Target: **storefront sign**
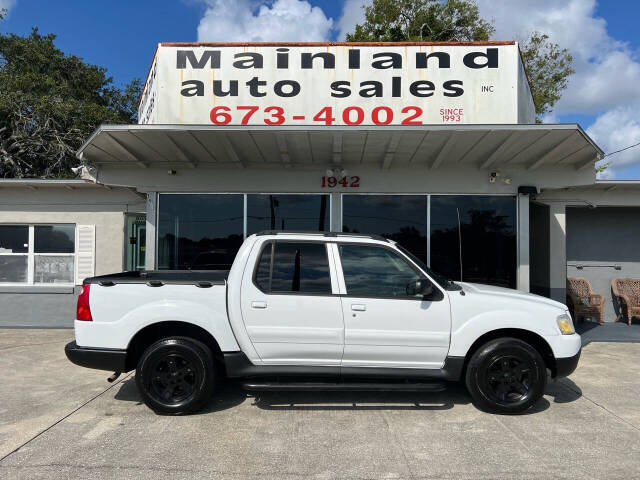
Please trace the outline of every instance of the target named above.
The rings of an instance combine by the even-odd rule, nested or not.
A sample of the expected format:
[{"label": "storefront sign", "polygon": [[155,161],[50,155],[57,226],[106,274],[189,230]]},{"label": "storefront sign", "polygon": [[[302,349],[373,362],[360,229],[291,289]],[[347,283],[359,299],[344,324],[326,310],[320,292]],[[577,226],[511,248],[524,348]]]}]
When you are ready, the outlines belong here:
[{"label": "storefront sign", "polygon": [[534,121],[533,104],[516,43],[461,45],[414,45],[311,44],[305,45],[160,44],[148,76],[139,111],[139,123],[238,125],[398,125],[496,123],[525,123]]}]

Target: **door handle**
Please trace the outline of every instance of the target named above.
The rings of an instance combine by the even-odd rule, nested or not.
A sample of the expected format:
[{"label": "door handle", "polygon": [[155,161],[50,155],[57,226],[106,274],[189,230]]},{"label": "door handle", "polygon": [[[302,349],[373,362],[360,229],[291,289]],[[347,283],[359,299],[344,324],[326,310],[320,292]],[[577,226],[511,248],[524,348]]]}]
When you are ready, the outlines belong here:
[{"label": "door handle", "polygon": [[263,301],[254,301],[251,303],[251,307],[257,309],[263,309],[267,308],[267,302]]},{"label": "door handle", "polygon": [[352,304],[350,308],[354,311],[366,311],[366,305],[362,304]]}]

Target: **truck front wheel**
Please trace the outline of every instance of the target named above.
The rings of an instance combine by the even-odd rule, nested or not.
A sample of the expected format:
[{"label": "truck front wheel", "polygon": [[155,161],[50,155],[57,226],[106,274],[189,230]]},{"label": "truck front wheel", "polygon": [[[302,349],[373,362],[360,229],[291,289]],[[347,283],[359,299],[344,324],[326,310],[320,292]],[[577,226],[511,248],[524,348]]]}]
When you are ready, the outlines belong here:
[{"label": "truck front wheel", "polygon": [[545,390],[547,378],[546,366],[542,357],[538,351],[526,342],[515,338],[499,338],[490,341],[476,350],[469,361],[466,372],[466,386],[476,406],[485,411],[504,414],[514,414],[524,412],[536,403],[542,396]]},{"label": "truck front wheel", "polygon": [[160,340],[149,346],[144,352],[138,361],[135,378],[139,392],[147,406],[157,413],[176,415],[190,413],[202,408],[212,395],[215,377],[213,357],[209,348],[204,344],[194,339],[183,337],[173,337]]}]

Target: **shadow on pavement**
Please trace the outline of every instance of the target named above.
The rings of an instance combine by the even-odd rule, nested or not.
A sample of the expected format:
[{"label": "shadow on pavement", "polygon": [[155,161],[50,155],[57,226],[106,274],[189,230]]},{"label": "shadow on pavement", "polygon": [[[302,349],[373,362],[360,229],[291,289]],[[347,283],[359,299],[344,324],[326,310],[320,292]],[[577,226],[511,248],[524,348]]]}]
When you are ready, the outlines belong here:
[{"label": "shadow on pavement", "polygon": [[445,410],[453,408],[454,404],[459,403],[467,404],[471,401],[467,396],[451,395],[446,392],[348,392],[328,391],[326,392],[261,392],[253,395],[253,405],[265,410],[318,411],[341,410]]},{"label": "shadow on pavement", "polygon": [[570,403],[579,399],[582,395],[581,389],[569,378],[563,378],[558,380],[549,382],[546,390],[544,394],[553,397],[553,403]]},{"label": "shadow on pavement", "polygon": [[[239,384],[229,380],[222,380],[217,386],[215,395],[205,408],[195,414],[206,414],[226,410],[240,405],[248,399],[252,399],[252,405],[264,410],[314,411],[359,410],[428,410],[448,410],[457,405],[465,405],[472,402],[463,384],[449,383],[443,392],[395,392],[391,391],[353,392],[326,391],[308,392],[246,392]],[[582,397],[581,389],[567,377],[557,381],[550,381],[544,394],[553,398],[553,403],[570,403]],[[114,398],[118,400],[142,403],[136,387],[134,377],[124,380]],[[547,410],[550,406],[550,401],[543,397],[536,405],[524,414],[534,414]]]},{"label": "shadow on pavement", "polygon": [[[238,385],[223,378],[216,386],[216,391],[210,402],[206,405],[207,406],[196,414],[202,414],[220,411],[235,407],[244,402],[247,398],[246,392]],[[120,387],[114,398],[118,400],[137,402],[139,405],[143,403],[136,386],[134,375],[132,377],[122,382]]]},{"label": "shadow on pavement", "polygon": [[609,322],[602,325],[596,322],[583,320],[576,325],[576,330],[581,336],[583,347],[592,342],[632,343],[640,343],[640,324],[636,323],[630,326],[623,322]]}]

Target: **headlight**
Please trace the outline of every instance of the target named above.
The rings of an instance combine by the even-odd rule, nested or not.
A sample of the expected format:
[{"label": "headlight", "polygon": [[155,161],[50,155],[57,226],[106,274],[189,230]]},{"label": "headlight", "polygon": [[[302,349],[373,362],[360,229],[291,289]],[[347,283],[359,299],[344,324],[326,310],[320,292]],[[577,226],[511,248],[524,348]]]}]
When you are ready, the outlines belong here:
[{"label": "headlight", "polygon": [[570,335],[575,333],[574,325],[571,318],[569,314],[565,313],[557,317],[557,324],[562,335]]}]

